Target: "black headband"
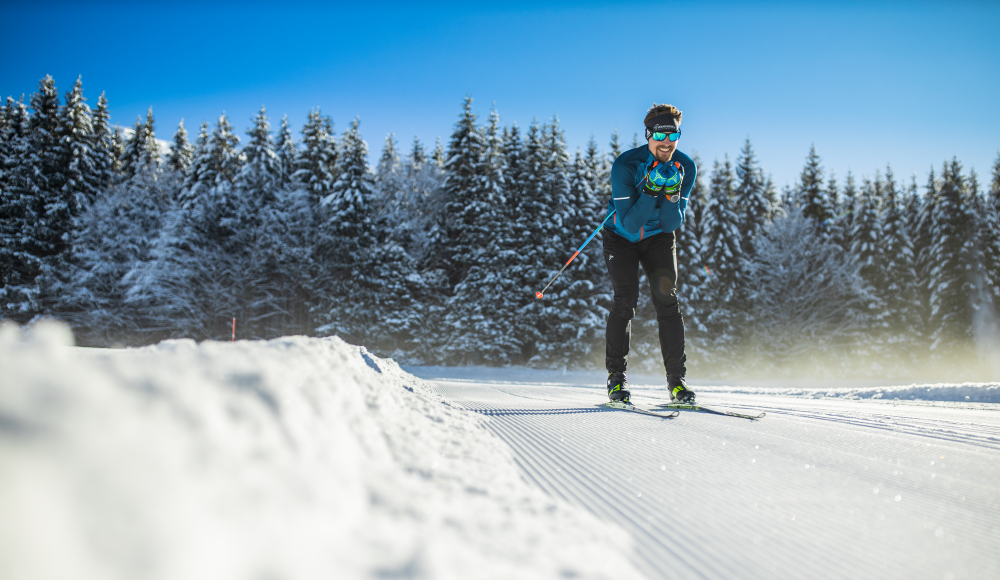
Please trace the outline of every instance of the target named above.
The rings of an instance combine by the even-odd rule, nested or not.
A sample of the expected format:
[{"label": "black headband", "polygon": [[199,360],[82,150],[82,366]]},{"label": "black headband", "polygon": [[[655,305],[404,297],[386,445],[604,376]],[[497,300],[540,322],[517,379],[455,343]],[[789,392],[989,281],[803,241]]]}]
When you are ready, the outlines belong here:
[{"label": "black headband", "polygon": [[664,132],[668,133],[677,132],[679,129],[679,123],[673,116],[668,113],[664,113],[654,117],[645,123],[646,128],[653,132]]}]

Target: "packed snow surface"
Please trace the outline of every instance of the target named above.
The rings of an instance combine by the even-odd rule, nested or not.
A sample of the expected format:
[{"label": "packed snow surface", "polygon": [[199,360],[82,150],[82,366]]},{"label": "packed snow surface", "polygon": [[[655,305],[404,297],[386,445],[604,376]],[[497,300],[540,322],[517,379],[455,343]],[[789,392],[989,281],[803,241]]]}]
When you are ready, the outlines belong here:
[{"label": "packed snow surface", "polygon": [[43,323],[26,336],[12,326],[0,327],[0,578],[14,580],[117,578],[125,579],[430,578],[640,578],[630,562],[629,537],[621,528],[538,488],[523,477],[507,444],[483,427],[489,417],[451,405],[428,383],[340,339],[285,338],[266,342],[204,343],[182,340],[130,351],[70,348],[67,328]]},{"label": "packed snow surface", "polygon": [[[433,381],[451,402],[489,417],[488,428],[510,444],[525,475],[545,490],[623,527],[631,537],[633,562],[650,578],[763,579],[784,578],[977,579],[1000,577],[1000,404],[963,401],[967,393],[990,392],[996,385],[912,385],[893,390],[892,385],[743,387],[690,383],[702,405],[753,414],[767,412],[761,421],[686,412],[671,420],[603,408],[603,375],[503,369],[414,368],[409,370]],[[632,383],[633,402],[652,408],[669,400],[662,378],[637,377]],[[959,401],[907,400],[887,393],[930,394],[948,392]]]}]

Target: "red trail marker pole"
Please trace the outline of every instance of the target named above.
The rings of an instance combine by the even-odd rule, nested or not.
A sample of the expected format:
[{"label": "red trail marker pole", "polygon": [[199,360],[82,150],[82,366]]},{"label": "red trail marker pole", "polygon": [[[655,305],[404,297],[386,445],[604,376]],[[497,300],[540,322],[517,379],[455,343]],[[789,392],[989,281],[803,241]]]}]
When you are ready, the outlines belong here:
[{"label": "red trail marker pole", "polygon": [[232,320],[232,342],[235,342],[235,331],[236,321],[235,316]]}]

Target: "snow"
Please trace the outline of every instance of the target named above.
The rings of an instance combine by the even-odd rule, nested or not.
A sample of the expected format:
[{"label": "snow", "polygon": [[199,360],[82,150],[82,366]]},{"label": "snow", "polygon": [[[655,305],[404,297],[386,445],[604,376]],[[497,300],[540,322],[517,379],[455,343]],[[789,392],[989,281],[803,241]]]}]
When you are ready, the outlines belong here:
[{"label": "snow", "polygon": [[[590,373],[589,386],[570,373],[536,372],[532,382],[509,380],[508,370],[460,370],[416,368],[453,402],[488,416],[488,428],[510,445],[527,477],[552,494],[622,526],[631,537],[636,565],[650,578],[762,579],[917,578],[999,578],[1000,507],[1000,408],[990,403],[952,403],[738,393],[692,385],[702,406],[768,413],[760,422],[681,411],[676,419],[655,418],[600,407],[605,396],[600,373]],[[641,378],[633,384],[633,401],[646,407],[667,401],[669,395],[656,383]]]},{"label": "snow", "polygon": [[540,490],[525,479],[509,446],[484,428],[488,418],[450,403],[428,382],[339,339],[289,337],[268,341],[227,343],[175,340],[140,349],[110,350],[74,348],[69,330],[58,323],[41,323],[26,334],[10,324],[0,328],[0,575],[12,579],[87,578],[627,578],[639,576],[627,558],[629,537],[621,528]]}]

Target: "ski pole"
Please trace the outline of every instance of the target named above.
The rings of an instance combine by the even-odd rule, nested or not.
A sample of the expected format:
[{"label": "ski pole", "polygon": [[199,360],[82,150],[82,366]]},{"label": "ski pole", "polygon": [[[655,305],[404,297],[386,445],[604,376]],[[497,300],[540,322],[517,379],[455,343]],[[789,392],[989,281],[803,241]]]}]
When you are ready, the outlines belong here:
[{"label": "ski pole", "polygon": [[536,299],[542,299],[545,291],[558,277],[579,254],[586,246],[597,234],[608,220],[616,213],[616,211],[612,211],[599,226],[584,242],[576,251],[547,285],[540,291],[535,293]]}]

